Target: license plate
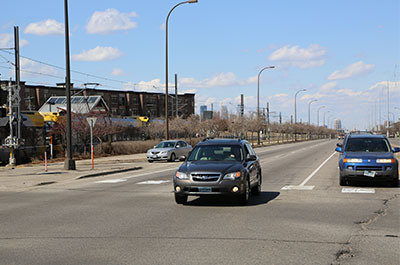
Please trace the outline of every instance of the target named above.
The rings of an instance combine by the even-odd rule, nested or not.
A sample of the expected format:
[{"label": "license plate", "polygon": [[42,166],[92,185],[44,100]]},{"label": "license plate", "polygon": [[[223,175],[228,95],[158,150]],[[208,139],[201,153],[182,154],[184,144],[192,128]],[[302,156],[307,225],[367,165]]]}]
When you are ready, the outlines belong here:
[{"label": "license plate", "polygon": [[154,158],[158,158],[157,155],[153,155],[152,157]]},{"label": "license plate", "polygon": [[199,192],[211,192],[212,190],[212,188],[210,187],[198,187]]},{"label": "license plate", "polygon": [[364,171],[364,176],[371,177],[375,177],[376,173],[375,171]]}]

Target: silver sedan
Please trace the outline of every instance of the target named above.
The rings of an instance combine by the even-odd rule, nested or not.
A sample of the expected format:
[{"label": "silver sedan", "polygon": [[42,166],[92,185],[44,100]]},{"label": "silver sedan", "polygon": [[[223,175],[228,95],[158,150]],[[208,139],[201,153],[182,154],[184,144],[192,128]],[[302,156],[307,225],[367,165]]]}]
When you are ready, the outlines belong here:
[{"label": "silver sedan", "polygon": [[186,158],[191,150],[192,150],[192,146],[188,144],[185,141],[181,140],[170,140],[166,141],[161,142],[152,149],[148,150],[146,155],[148,162],[159,161],[164,160],[171,161],[175,161],[177,158],[182,159]]}]

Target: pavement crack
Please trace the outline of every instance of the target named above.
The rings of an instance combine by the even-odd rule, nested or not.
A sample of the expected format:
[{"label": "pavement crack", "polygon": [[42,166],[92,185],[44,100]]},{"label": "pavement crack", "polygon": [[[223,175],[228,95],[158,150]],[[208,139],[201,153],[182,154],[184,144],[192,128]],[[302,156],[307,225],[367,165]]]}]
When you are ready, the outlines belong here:
[{"label": "pavement crack", "polygon": [[[360,225],[360,230],[350,236],[348,240],[336,253],[336,259],[330,265],[339,265],[343,262],[356,256],[354,251],[351,247],[353,241],[357,240],[364,235],[362,233],[368,230],[368,226],[376,222],[380,218],[387,215],[387,213],[390,207],[389,202],[390,202],[398,198],[400,194],[396,194],[388,199],[384,199],[383,202],[382,207],[373,213],[375,214],[363,220],[354,223]],[[396,235],[384,235],[384,237],[399,237]]]}]

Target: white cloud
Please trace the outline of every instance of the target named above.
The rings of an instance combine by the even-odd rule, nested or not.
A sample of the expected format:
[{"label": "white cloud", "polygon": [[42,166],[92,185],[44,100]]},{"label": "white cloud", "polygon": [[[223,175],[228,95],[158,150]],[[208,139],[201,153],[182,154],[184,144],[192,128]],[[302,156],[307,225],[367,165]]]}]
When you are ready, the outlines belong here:
[{"label": "white cloud", "polygon": [[318,67],[324,65],[325,61],[326,49],[321,47],[317,44],[313,44],[306,48],[302,48],[299,46],[293,46],[287,45],[274,51],[268,58],[271,61],[275,61],[280,64],[284,66],[289,66],[298,67],[302,69],[309,68]]},{"label": "white cloud", "polygon": [[231,72],[227,72],[229,73],[221,73],[217,74],[210,78],[206,78],[202,80],[197,80],[194,78],[188,77],[190,78],[181,78],[180,81],[180,85],[182,85],[188,87],[204,88],[219,87],[236,86],[250,84],[254,83],[257,81],[257,77],[251,77],[246,80],[238,80],[235,74]]},{"label": "white cloud", "polygon": [[116,59],[120,57],[122,53],[117,48],[109,47],[105,47],[97,46],[96,48],[88,50],[89,51],[84,51],[80,54],[72,55],[72,59],[78,61],[104,61]]},{"label": "white cloud", "polygon": [[121,76],[125,75],[125,73],[122,69],[116,68],[112,71],[111,75],[116,76]]},{"label": "white cloud", "polygon": [[126,13],[119,12],[117,9],[109,8],[103,12],[99,11],[94,12],[89,21],[86,27],[87,32],[93,34],[108,34],[115,31],[120,30],[128,30],[137,27],[137,23],[131,20],[132,17],[137,17],[136,12]]},{"label": "white cloud", "polygon": [[57,76],[58,74],[57,70],[54,68],[50,66],[38,63],[35,62],[25,58],[20,58],[20,62],[21,76],[22,78],[33,77],[37,77],[44,74],[45,75],[50,75]]},{"label": "white cloud", "polygon": [[[0,48],[13,48],[14,46],[14,38],[12,34],[0,34]],[[20,47],[23,47],[29,44],[29,42],[28,41],[24,39],[20,39]]]},{"label": "white cloud", "polygon": [[332,80],[345,79],[361,75],[366,74],[372,71],[375,67],[375,65],[371,64],[365,64],[362,60],[358,62],[354,63],[346,67],[342,70],[337,70],[328,76],[328,80]]},{"label": "white cloud", "polygon": [[337,82],[329,82],[327,83],[326,83],[320,86],[319,89],[321,91],[329,91],[334,88],[337,87]]},{"label": "white cloud", "polygon": [[166,30],[166,26],[165,22],[161,24],[159,28],[161,30],[165,31]]},{"label": "white cloud", "polygon": [[25,34],[44,35],[63,35],[64,33],[64,24],[52,19],[48,19],[48,20],[29,24],[25,29],[24,32]]},{"label": "white cloud", "polygon": [[375,91],[377,92],[381,90],[382,89],[387,89],[388,86],[389,88],[389,93],[396,92],[400,92],[400,81],[380,81],[382,82],[378,82],[372,86],[367,89],[369,91]]}]

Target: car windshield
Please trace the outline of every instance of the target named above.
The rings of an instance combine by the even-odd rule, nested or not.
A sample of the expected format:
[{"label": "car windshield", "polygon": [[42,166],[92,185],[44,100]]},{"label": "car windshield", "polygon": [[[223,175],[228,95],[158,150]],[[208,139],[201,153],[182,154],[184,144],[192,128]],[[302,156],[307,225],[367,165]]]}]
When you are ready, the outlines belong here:
[{"label": "car windshield", "polygon": [[191,153],[187,161],[242,161],[244,156],[243,157],[243,152],[241,147],[237,145],[236,146],[220,145],[211,145],[207,146],[203,145],[201,146],[197,146]]},{"label": "car windshield", "polygon": [[161,142],[154,148],[173,148],[175,146],[175,142],[169,141],[165,141],[167,142]]},{"label": "car windshield", "polygon": [[382,138],[350,138],[347,143],[345,151],[348,152],[390,152],[390,149],[388,144],[386,140]]}]

